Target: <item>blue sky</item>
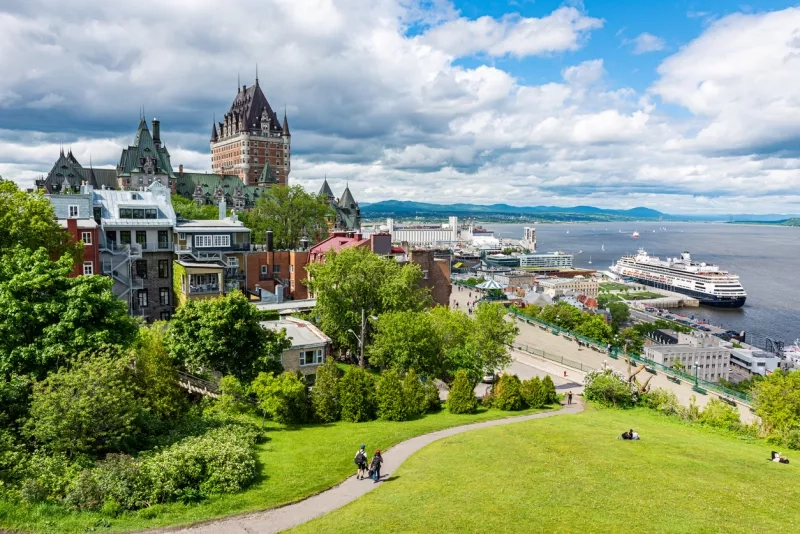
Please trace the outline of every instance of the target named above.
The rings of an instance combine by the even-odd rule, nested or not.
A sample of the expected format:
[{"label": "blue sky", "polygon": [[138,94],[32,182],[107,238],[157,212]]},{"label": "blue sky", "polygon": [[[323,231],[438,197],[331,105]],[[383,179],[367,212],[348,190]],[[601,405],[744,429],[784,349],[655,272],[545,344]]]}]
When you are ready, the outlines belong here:
[{"label": "blue sky", "polygon": [[237,0],[220,12],[210,3],[182,0],[141,0],[135,6],[88,0],[72,5],[45,0],[12,1],[0,7],[0,160],[0,174],[27,186],[53,165],[60,144],[70,145],[80,161],[111,168],[135,132],[140,106],[158,119],[174,165],[201,172],[210,169],[208,139],[212,117],[224,115],[233,99],[237,76],[250,85],[258,62],[261,83],[273,107],[288,109],[293,138],[292,182],[317,190],[324,175],[338,189],[348,181],[358,200],[407,199],[446,202],[573,205],[582,204],[623,208],[646,206],[673,213],[799,213],[800,68],[800,11],[794,3],[766,0],[750,5],[719,1],[594,1],[300,0]]}]

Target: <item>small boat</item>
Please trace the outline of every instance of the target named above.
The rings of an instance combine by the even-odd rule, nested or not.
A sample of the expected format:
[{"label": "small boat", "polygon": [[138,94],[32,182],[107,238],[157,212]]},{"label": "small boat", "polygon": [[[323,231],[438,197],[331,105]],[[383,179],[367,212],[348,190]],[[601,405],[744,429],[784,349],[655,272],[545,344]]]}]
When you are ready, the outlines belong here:
[{"label": "small boat", "polygon": [[653,232],[654,233],[657,231],[654,229]]},{"label": "small boat", "polygon": [[569,234],[569,230],[567,230],[566,233]]},{"label": "small boat", "polygon": [[634,231],[632,235],[632,238],[637,239],[635,238],[639,238],[639,234],[638,231]]},{"label": "small boat", "polygon": [[604,243],[601,247],[601,251],[605,251],[604,247]]},{"label": "small boat", "polygon": [[590,256],[590,260],[589,258],[588,264],[592,265],[590,264],[592,264],[591,255]]},{"label": "small boat", "polygon": [[581,254],[582,252],[582,250],[579,250],[578,254]]}]

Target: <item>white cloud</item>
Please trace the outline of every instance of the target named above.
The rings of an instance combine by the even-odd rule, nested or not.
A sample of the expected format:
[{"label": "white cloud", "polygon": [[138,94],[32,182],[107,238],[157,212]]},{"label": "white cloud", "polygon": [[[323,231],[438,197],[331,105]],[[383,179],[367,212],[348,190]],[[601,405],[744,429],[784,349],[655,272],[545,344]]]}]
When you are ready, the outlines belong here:
[{"label": "white cloud", "polygon": [[661,50],[665,49],[666,45],[664,39],[649,33],[645,32],[632,39],[627,39],[623,40],[623,45],[632,45],[632,52],[637,55]]}]

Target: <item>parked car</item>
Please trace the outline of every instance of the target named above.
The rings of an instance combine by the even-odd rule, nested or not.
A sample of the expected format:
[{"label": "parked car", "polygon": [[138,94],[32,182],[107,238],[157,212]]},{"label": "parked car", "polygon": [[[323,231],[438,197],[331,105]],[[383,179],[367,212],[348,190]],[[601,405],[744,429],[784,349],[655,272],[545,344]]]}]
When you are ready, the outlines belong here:
[{"label": "parked car", "polygon": [[490,373],[492,374],[487,374],[483,377],[482,382],[483,383],[491,384],[495,382],[496,377],[495,373]]}]

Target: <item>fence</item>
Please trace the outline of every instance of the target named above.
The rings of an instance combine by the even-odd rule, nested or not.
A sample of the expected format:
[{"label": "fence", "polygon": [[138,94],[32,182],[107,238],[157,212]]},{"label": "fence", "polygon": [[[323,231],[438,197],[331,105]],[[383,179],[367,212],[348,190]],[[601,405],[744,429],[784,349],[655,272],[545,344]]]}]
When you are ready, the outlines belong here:
[{"label": "fence", "polygon": [[[669,378],[681,380],[694,385],[696,390],[706,390],[711,391],[726,399],[734,400],[752,407],[752,400],[750,396],[740,392],[729,389],[716,383],[697,378],[689,373],[660,364],[636,354],[621,351],[615,347],[608,350],[609,346],[559,327],[528,316],[513,308],[509,308],[509,312],[520,320],[536,325],[542,329],[567,338],[575,340],[598,352],[605,353],[614,359],[619,359],[620,355],[629,357],[632,362],[646,365],[655,372],[662,372]],[[582,370],[592,370],[589,366],[553,355],[546,356],[544,351],[533,352],[529,349],[522,349],[535,354],[542,353],[542,357],[562,363],[567,366]]]},{"label": "fence", "polygon": [[595,370],[595,368],[586,364],[548,353],[544,350],[538,349],[524,345],[513,345],[512,348],[546,359],[577,370],[584,372]]}]

